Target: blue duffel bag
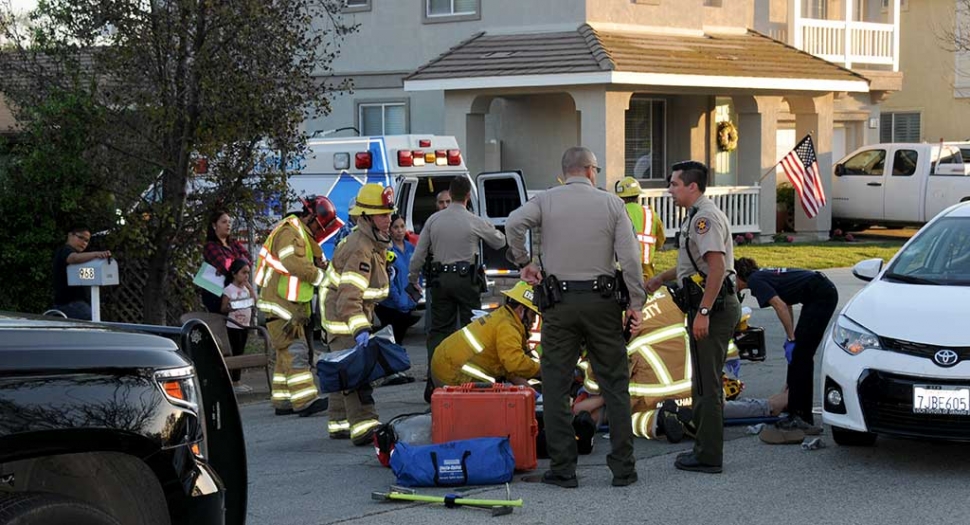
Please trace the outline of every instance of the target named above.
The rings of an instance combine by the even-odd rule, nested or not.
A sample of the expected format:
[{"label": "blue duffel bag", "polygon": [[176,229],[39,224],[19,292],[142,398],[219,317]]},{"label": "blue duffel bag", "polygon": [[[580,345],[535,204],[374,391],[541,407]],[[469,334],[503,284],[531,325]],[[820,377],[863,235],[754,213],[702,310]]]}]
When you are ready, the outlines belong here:
[{"label": "blue duffel bag", "polygon": [[391,454],[390,465],[398,485],[409,487],[454,487],[468,485],[488,485],[505,483],[511,481],[515,465],[515,461],[508,438],[488,437],[454,441],[445,443],[419,446],[412,446],[404,442],[397,443]]},{"label": "blue duffel bag", "polygon": [[359,346],[343,351],[325,353],[317,364],[317,371],[321,392],[328,393],[354,390],[364,385],[395,373],[406,371],[412,366],[405,348],[381,337],[371,337],[366,347]]}]

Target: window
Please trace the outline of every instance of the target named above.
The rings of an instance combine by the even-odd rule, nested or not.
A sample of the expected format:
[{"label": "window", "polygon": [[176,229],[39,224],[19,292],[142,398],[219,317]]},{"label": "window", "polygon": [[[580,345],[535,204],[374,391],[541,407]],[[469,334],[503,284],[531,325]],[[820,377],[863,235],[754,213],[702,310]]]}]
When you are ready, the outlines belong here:
[{"label": "window", "polygon": [[359,103],[358,108],[358,128],[362,136],[404,134],[408,132],[408,119],[406,102],[386,102],[384,103]]},{"label": "window", "polygon": [[921,117],[921,113],[882,113],[880,121],[880,142],[884,143],[895,142],[920,142],[920,137]]},{"label": "window", "polygon": [[895,152],[893,161],[892,174],[894,176],[911,176],[916,173],[918,158],[918,153],[914,150],[899,150]]},{"label": "window", "polygon": [[665,142],[665,101],[635,96],[631,97],[629,109],[625,112],[625,175],[640,179],[662,180],[666,177]]},{"label": "window", "polygon": [[[893,0],[882,0],[881,3],[882,8],[882,12],[888,12],[893,6]],[[908,5],[908,0],[900,0],[900,11],[907,11],[909,6]]]},{"label": "window", "polygon": [[826,20],[827,18],[827,14],[828,0],[808,0],[802,3],[802,16],[809,19]]},{"label": "window", "polygon": [[481,18],[481,0],[425,0],[424,22],[428,23],[432,22],[473,20],[477,20]]},{"label": "window", "polygon": [[883,174],[886,155],[886,150],[868,150],[861,152],[847,160],[843,165],[843,175],[857,175],[882,176]]},{"label": "window", "polygon": [[346,13],[369,11],[371,10],[371,0],[344,0],[344,7],[342,11]]}]

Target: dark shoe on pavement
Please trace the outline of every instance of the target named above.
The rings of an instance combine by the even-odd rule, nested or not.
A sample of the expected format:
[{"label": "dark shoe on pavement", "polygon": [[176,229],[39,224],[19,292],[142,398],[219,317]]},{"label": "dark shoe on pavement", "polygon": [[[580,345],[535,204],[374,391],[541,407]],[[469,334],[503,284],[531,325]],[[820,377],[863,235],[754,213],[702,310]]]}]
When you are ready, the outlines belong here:
[{"label": "dark shoe on pavement", "polygon": [[675,462],[675,467],[680,470],[696,472],[713,473],[722,473],[722,465],[711,465],[700,462],[693,453],[691,453],[685,456],[679,456]]},{"label": "dark shoe on pavement", "polygon": [[283,409],[279,408],[276,408],[274,412],[276,416],[281,416],[292,415],[296,412],[291,408],[287,408]]},{"label": "dark shoe on pavement", "polygon": [[415,381],[414,377],[409,376],[403,372],[399,372],[391,375],[385,378],[382,386],[389,386],[405,384],[410,383]]},{"label": "dark shoe on pavement", "polygon": [[668,442],[673,443],[678,443],[683,440],[685,433],[684,425],[679,416],[678,411],[678,407],[673,399],[666,399],[663,403],[658,415],[658,419],[661,423]]},{"label": "dark shoe on pavement", "polygon": [[582,411],[574,417],[572,424],[575,434],[577,442],[577,452],[581,455],[587,455],[592,453],[597,425],[590,413],[586,411]]},{"label": "dark shoe on pavement", "polygon": [[300,417],[307,417],[320,412],[327,410],[329,405],[329,401],[328,398],[319,398],[305,408],[297,412]]},{"label": "dark shoe on pavement", "polygon": [[424,395],[425,402],[429,404],[431,403],[431,397],[434,390],[434,386],[431,378],[429,377],[427,380]]},{"label": "dark shoe on pavement", "polygon": [[556,474],[551,471],[546,471],[542,477],[542,483],[554,485],[564,488],[578,488],[578,480],[575,475],[569,476],[564,476]]},{"label": "dark shoe on pavement", "polygon": [[329,438],[339,440],[350,439],[350,430],[341,430],[334,432],[329,432]]},{"label": "dark shoe on pavement", "polygon": [[781,430],[787,431],[794,430],[800,430],[806,435],[813,435],[811,436],[821,435],[823,431],[822,427],[806,422],[800,416],[794,415],[796,416],[790,416],[775,423],[775,427]]},{"label": "dark shoe on pavement", "polygon": [[614,476],[612,480],[612,486],[617,487],[622,487],[630,485],[636,483],[638,480],[638,476],[636,472],[634,472],[630,475],[621,477]]},{"label": "dark shoe on pavement", "polygon": [[363,434],[355,438],[352,438],[352,443],[356,446],[361,446],[370,445],[374,443],[374,433],[376,432],[380,425],[375,425],[369,429]]}]

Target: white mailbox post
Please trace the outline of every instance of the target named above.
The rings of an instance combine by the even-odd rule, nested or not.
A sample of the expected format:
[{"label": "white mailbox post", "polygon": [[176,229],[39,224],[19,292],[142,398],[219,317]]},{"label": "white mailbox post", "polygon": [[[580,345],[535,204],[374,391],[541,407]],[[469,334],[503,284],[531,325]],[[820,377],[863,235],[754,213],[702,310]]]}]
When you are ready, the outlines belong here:
[{"label": "white mailbox post", "polygon": [[91,288],[91,301],[92,321],[100,321],[100,302],[99,287],[104,286],[119,285],[119,274],[117,262],[113,259],[95,259],[85,263],[68,265],[67,270],[67,280],[69,286],[86,286]]}]

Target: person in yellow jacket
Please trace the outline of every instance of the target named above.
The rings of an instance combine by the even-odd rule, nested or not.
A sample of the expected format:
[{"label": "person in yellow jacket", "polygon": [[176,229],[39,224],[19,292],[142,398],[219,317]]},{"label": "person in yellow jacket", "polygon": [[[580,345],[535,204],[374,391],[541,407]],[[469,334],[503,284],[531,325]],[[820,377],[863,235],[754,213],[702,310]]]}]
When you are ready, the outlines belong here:
[{"label": "person in yellow jacket", "polygon": [[[348,213],[356,219],[356,227],[336,248],[328,268],[326,280],[320,296],[321,327],[326,331],[330,350],[334,352],[366,345],[373,322],[375,305],[389,296],[389,278],[386,267],[386,251],[390,245],[390,233],[391,215],[395,209],[393,189],[377,184],[364,184],[358,192],[355,205]],[[368,384],[356,389],[331,395],[328,428],[329,437],[333,439],[351,439],[354,445],[361,446],[371,442],[373,433],[380,424],[373,396],[373,388]]]},{"label": "person in yellow jacket", "polygon": [[506,303],[500,308],[473,321],[445,339],[435,348],[431,366],[432,378],[436,386],[455,385],[471,382],[486,382],[495,383],[501,379],[516,384],[528,386],[528,380],[539,375],[539,363],[528,355],[529,328],[534,324],[538,311],[533,302],[533,287],[522,280],[511,289],[500,292],[506,296]]},{"label": "person in yellow jacket", "polygon": [[[632,420],[634,435],[649,439],[655,439],[660,435],[666,435],[669,442],[679,442],[689,430],[683,425],[690,420],[691,390],[691,370],[688,335],[686,331],[685,316],[674,301],[665,286],[647,298],[642,312],[643,318],[640,331],[633,335],[626,347],[630,365],[630,388]],[[574,413],[588,411],[595,415],[604,402],[599,395],[599,389],[588,363],[581,362],[579,366],[585,374],[584,389],[592,396],[576,403],[573,409]],[[731,342],[724,368],[730,370],[739,359],[738,348]],[[728,382],[734,389],[737,383]]]},{"label": "person in yellow jacket", "polygon": [[663,223],[651,207],[647,205],[640,204],[639,200],[641,189],[639,182],[634,177],[626,177],[615,183],[614,192],[624,201],[626,211],[632,222],[636,238],[640,246],[640,255],[644,280],[651,278],[655,273],[654,263],[657,250],[663,247],[666,240]]},{"label": "person in yellow jacket", "polygon": [[260,291],[256,307],[266,315],[266,326],[276,355],[271,398],[277,415],[286,415],[295,412],[304,417],[327,409],[327,399],[321,399],[310,366],[310,352],[305,335],[305,327],[311,315],[311,302],[315,289],[323,282],[325,275],[318,262],[322,260],[322,252],[314,238],[332,227],[337,218],[334,206],[326,197],[312,196],[303,201],[302,214],[288,216],[275,226],[260,251],[254,280]]}]

